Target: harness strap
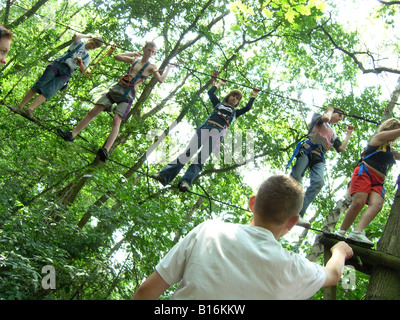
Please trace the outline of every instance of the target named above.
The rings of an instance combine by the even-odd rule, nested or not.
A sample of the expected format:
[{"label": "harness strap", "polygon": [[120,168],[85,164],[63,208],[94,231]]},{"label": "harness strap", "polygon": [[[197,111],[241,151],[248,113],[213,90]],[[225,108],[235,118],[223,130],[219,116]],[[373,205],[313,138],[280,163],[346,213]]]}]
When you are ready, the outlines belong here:
[{"label": "harness strap", "polygon": [[[317,149],[320,145],[321,144],[313,144],[308,138],[297,143],[296,147],[293,153],[291,158],[288,163],[286,167],[286,171],[290,167],[295,157],[300,153],[301,156],[311,154],[312,151]],[[311,147],[301,152],[300,151],[301,146],[305,143],[306,143]],[[321,154],[322,161],[325,162],[324,154],[322,153]]]},{"label": "harness strap", "polygon": [[[146,78],[146,77],[142,75],[142,74],[147,67],[150,63],[151,62],[147,62],[139,71],[134,78],[129,81],[130,75],[131,72],[133,68],[139,61],[137,60],[132,63],[132,64],[125,75],[120,78],[120,82],[124,85],[128,87],[125,91],[123,95],[120,100],[121,101],[125,100],[131,90],[134,90],[134,87],[137,81],[137,80]],[[125,79],[129,79],[126,82]]]},{"label": "harness strap", "polygon": [[107,91],[106,96],[110,101],[113,104],[124,102],[130,102],[129,99],[127,99],[116,101],[113,99],[109,92],[108,93]]},{"label": "harness strap", "polygon": [[226,127],[229,127],[230,125],[230,124],[227,120],[223,114],[224,113],[218,112],[217,114],[221,116],[225,122],[226,123]]},{"label": "harness strap", "polygon": [[383,197],[384,197],[385,193],[385,187],[383,183],[372,184],[372,177],[370,172],[367,166],[363,163],[362,162],[359,166],[359,170],[358,174],[359,176],[363,175],[363,171],[364,172],[367,174],[371,181],[371,185],[372,187],[377,186],[381,186],[383,187],[382,191],[380,195]]},{"label": "harness strap", "polygon": [[[68,58],[72,57],[74,53],[78,51],[84,44],[82,41],[77,47],[72,50],[68,49],[67,53],[61,58],[58,61],[62,63],[66,61]],[[83,60],[89,57],[89,54],[87,54],[81,59]]]},{"label": "harness strap", "polygon": [[118,44],[115,45],[110,47],[110,49],[101,57],[100,57],[94,65],[90,73],[85,73],[85,71],[83,71],[81,65],[80,67],[80,71],[84,77],[89,77],[93,74],[94,70],[96,67],[103,59],[114,51],[118,45]]},{"label": "harness strap", "polygon": [[120,81],[123,85],[128,86],[133,86],[136,84],[137,80],[141,79],[146,78],[146,77],[142,75],[142,74],[147,67],[150,63],[151,62],[147,62],[140,70],[136,75],[134,78],[130,79],[131,78],[130,74],[135,65],[139,62],[137,59],[135,62],[134,60],[130,67],[125,74],[121,78],[120,76]]},{"label": "harness strap", "polygon": [[53,66],[53,64],[50,64],[50,67],[53,72],[54,72],[55,76],[61,78],[66,82],[70,81],[69,80],[69,76],[68,78],[66,75],[59,75],[59,73],[58,69]]}]

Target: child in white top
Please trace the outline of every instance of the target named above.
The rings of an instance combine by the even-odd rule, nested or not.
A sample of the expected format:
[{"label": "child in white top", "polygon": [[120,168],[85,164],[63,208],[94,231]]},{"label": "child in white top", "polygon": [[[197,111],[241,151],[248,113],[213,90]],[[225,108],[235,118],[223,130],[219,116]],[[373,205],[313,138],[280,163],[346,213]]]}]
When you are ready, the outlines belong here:
[{"label": "child in white top", "polygon": [[271,176],[262,184],[256,196],[250,197],[249,206],[254,215],[250,225],[241,225],[216,221],[208,221],[199,225],[177,244],[171,250],[157,266],[155,271],[147,278],[134,295],[133,299],[156,299],[172,285],[181,281],[180,285],[175,292],[171,299],[308,299],[322,287],[336,285],[341,277],[345,260],[353,255],[352,250],[345,242],[340,242],[331,249],[332,256],[324,268],[295,253],[287,251],[276,241],[296,225],[303,202],[304,193],[299,183],[289,176]]}]

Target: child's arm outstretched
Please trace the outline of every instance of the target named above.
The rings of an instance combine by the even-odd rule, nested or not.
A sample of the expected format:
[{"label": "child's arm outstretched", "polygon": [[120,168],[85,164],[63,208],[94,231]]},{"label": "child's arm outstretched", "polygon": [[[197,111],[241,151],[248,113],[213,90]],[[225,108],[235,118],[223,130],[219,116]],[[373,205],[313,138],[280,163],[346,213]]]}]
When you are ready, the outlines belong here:
[{"label": "child's arm outstretched", "polygon": [[212,103],[213,107],[214,107],[221,102],[220,101],[215,94],[215,93],[221,86],[225,85],[227,81],[221,79],[219,82],[208,91],[209,98]]},{"label": "child's arm outstretched", "polygon": [[324,268],[324,271],[326,276],[326,280],[323,287],[330,286],[335,286],[340,280],[343,272],[345,261],[353,256],[353,250],[348,244],[342,241],[334,245],[331,249],[332,256],[331,257]]},{"label": "child's arm outstretched", "polygon": [[75,33],[73,37],[73,42],[75,43],[84,38],[92,38],[95,36],[91,34],[89,34]]},{"label": "child's arm outstretched", "polygon": [[369,144],[372,146],[380,146],[384,144],[395,140],[399,138],[400,136],[400,127],[399,129],[395,129],[386,131],[382,131],[378,133],[371,139]]},{"label": "child's arm outstretched", "polygon": [[124,52],[126,53],[121,53],[114,55],[114,58],[115,60],[131,64],[133,62],[138,58],[142,56],[140,53],[136,52]]},{"label": "child's arm outstretched", "polygon": [[132,299],[135,300],[157,300],[170,286],[158,273],[157,271],[154,271],[141,285],[135,293]]},{"label": "child's arm outstretched", "polygon": [[257,89],[254,88],[251,93],[251,97],[249,101],[244,108],[240,109],[236,111],[236,117],[238,117],[251,110],[252,107],[255,99],[258,94],[260,91],[261,90]]}]

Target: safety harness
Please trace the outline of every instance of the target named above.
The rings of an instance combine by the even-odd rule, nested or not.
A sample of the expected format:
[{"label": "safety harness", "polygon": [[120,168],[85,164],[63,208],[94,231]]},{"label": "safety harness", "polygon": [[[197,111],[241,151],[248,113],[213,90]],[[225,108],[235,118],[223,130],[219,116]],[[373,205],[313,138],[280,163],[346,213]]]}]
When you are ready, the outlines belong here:
[{"label": "safety harness", "polygon": [[219,102],[214,108],[213,112],[209,115],[202,125],[203,125],[210,120],[211,117],[216,114],[220,116],[224,121],[225,123],[225,128],[223,129],[227,129],[235,119],[235,116],[236,110],[233,109],[232,115],[230,116],[226,115],[228,114],[224,114],[218,109],[220,106],[224,106],[223,103]]},{"label": "safety harness", "polygon": [[[85,45],[82,41],[77,47],[72,50],[68,49],[67,53],[57,61],[61,63],[62,63],[66,61],[68,59],[72,57],[74,53],[78,51],[84,45]],[[87,52],[86,55],[81,59],[83,60],[87,59],[89,56],[89,54]]]},{"label": "safety harness", "polygon": [[[320,154],[323,161],[324,163],[325,161],[324,154],[325,152],[321,144],[313,144],[308,138],[297,143],[296,147],[293,153],[291,158],[288,163],[286,167],[286,171],[290,167],[295,157],[300,156],[307,155],[307,156],[313,152],[311,151],[317,150]],[[309,145],[309,148],[301,151],[300,150],[303,144],[305,144]]]},{"label": "safety harness", "polygon": [[[119,101],[119,102],[123,102],[127,101],[126,97],[127,97],[130,91],[134,91],[134,87],[136,84],[138,80],[142,80],[147,78],[148,77],[142,75],[142,74],[149,64],[150,66],[150,62],[147,62],[133,78],[132,78],[130,74],[134,67],[139,61],[140,60],[137,60],[133,62],[124,75],[120,77],[119,82],[125,86],[127,87],[127,88],[124,93],[121,97]],[[109,98],[109,93],[107,93],[107,96],[110,100],[111,102],[115,103],[115,101]]]},{"label": "safety harness", "polygon": [[378,153],[379,152],[387,152],[387,150],[388,144],[386,143],[380,147],[375,151],[360,159],[359,158],[358,164],[359,162],[359,169],[358,174],[359,176],[363,175],[363,172],[365,172],[369,177],[371,181],[371,185],[372,187],[377,186],[383,186],[381,196],[384,197],[385,193],[385,187],[383,183],[373,184],[372,183],[372,177],[370,172],[367,166],[364,161],[365,160]]},{"label": "safety harness", "polygon": [[[74,54],[76,52],[85,44],[81,42],[77,47],[72,50],[68,49],[68,51],[62,57],[57,60],[56,61],[56,62],[63,63],[68,59],[72,57]],[[64,80],[66,82],[60,90],[61,91],[63,91],[68,85],[68,81],[69,83],[70,76],[64,75],[59,75],[59,72],[56,67],[53,66],[53,64],[50,64],[50,67],[53,72],[54,72],[55,76],[60,78]],[[89,56],[88,52],[82,59],[83,60],[88,58]]]}]

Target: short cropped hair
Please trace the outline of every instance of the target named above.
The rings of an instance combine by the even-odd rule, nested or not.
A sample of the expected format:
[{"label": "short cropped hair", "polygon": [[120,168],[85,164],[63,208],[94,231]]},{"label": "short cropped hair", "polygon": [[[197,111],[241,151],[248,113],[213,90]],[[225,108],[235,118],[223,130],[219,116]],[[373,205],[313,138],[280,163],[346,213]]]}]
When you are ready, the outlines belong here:
[{"label": "short cropped hair", "polygon": [[228,95],[223,99],[222,103],[227,103],[229,99],[230,96],[236,96],[238,99],[238,101],[237,104],[233,107],[237,107],[239,104],[243,96],[243,94],[240,90],[236,89],[235,89],[228,93]]},{"label": "short cropped hair", "polygon": [[337,113],[343,115],[343,119],[344,119],[346,114],[345,113],[342,109],[335,107],[332,108],[334,109],[333,113]]},{"label": "short cropped hair", "polygon": [[12,38],[12,33],[2,25],[0,23],[0,39],[2,38],[6,38],[10,40],[11,42]]},{"label": "short cropped hair", "polygon": [[91,39],[93,39],[96,45],[96,49],[97,48],[101,47],[104,43],[103,39],[100,37],[94,37]]},{"label": "short cropped hair", "polygon": [[254,214],[258,216],[263,222],[271,222],[279,225],[283,223],[292,216],[298,215],[303,205],[304,195],[304,191],[300,183],[293,178],[287,175],[275,175],[270,177],[262,183],[256,195],[254,206]]},{"label": "short cropped hair", "polygon": [[156,48],[157,47],[155,43],[156,42],[151,41],[147,41],[149,42],[146,42],[144,47],[146,48],[147,47],[152,47]]}]

